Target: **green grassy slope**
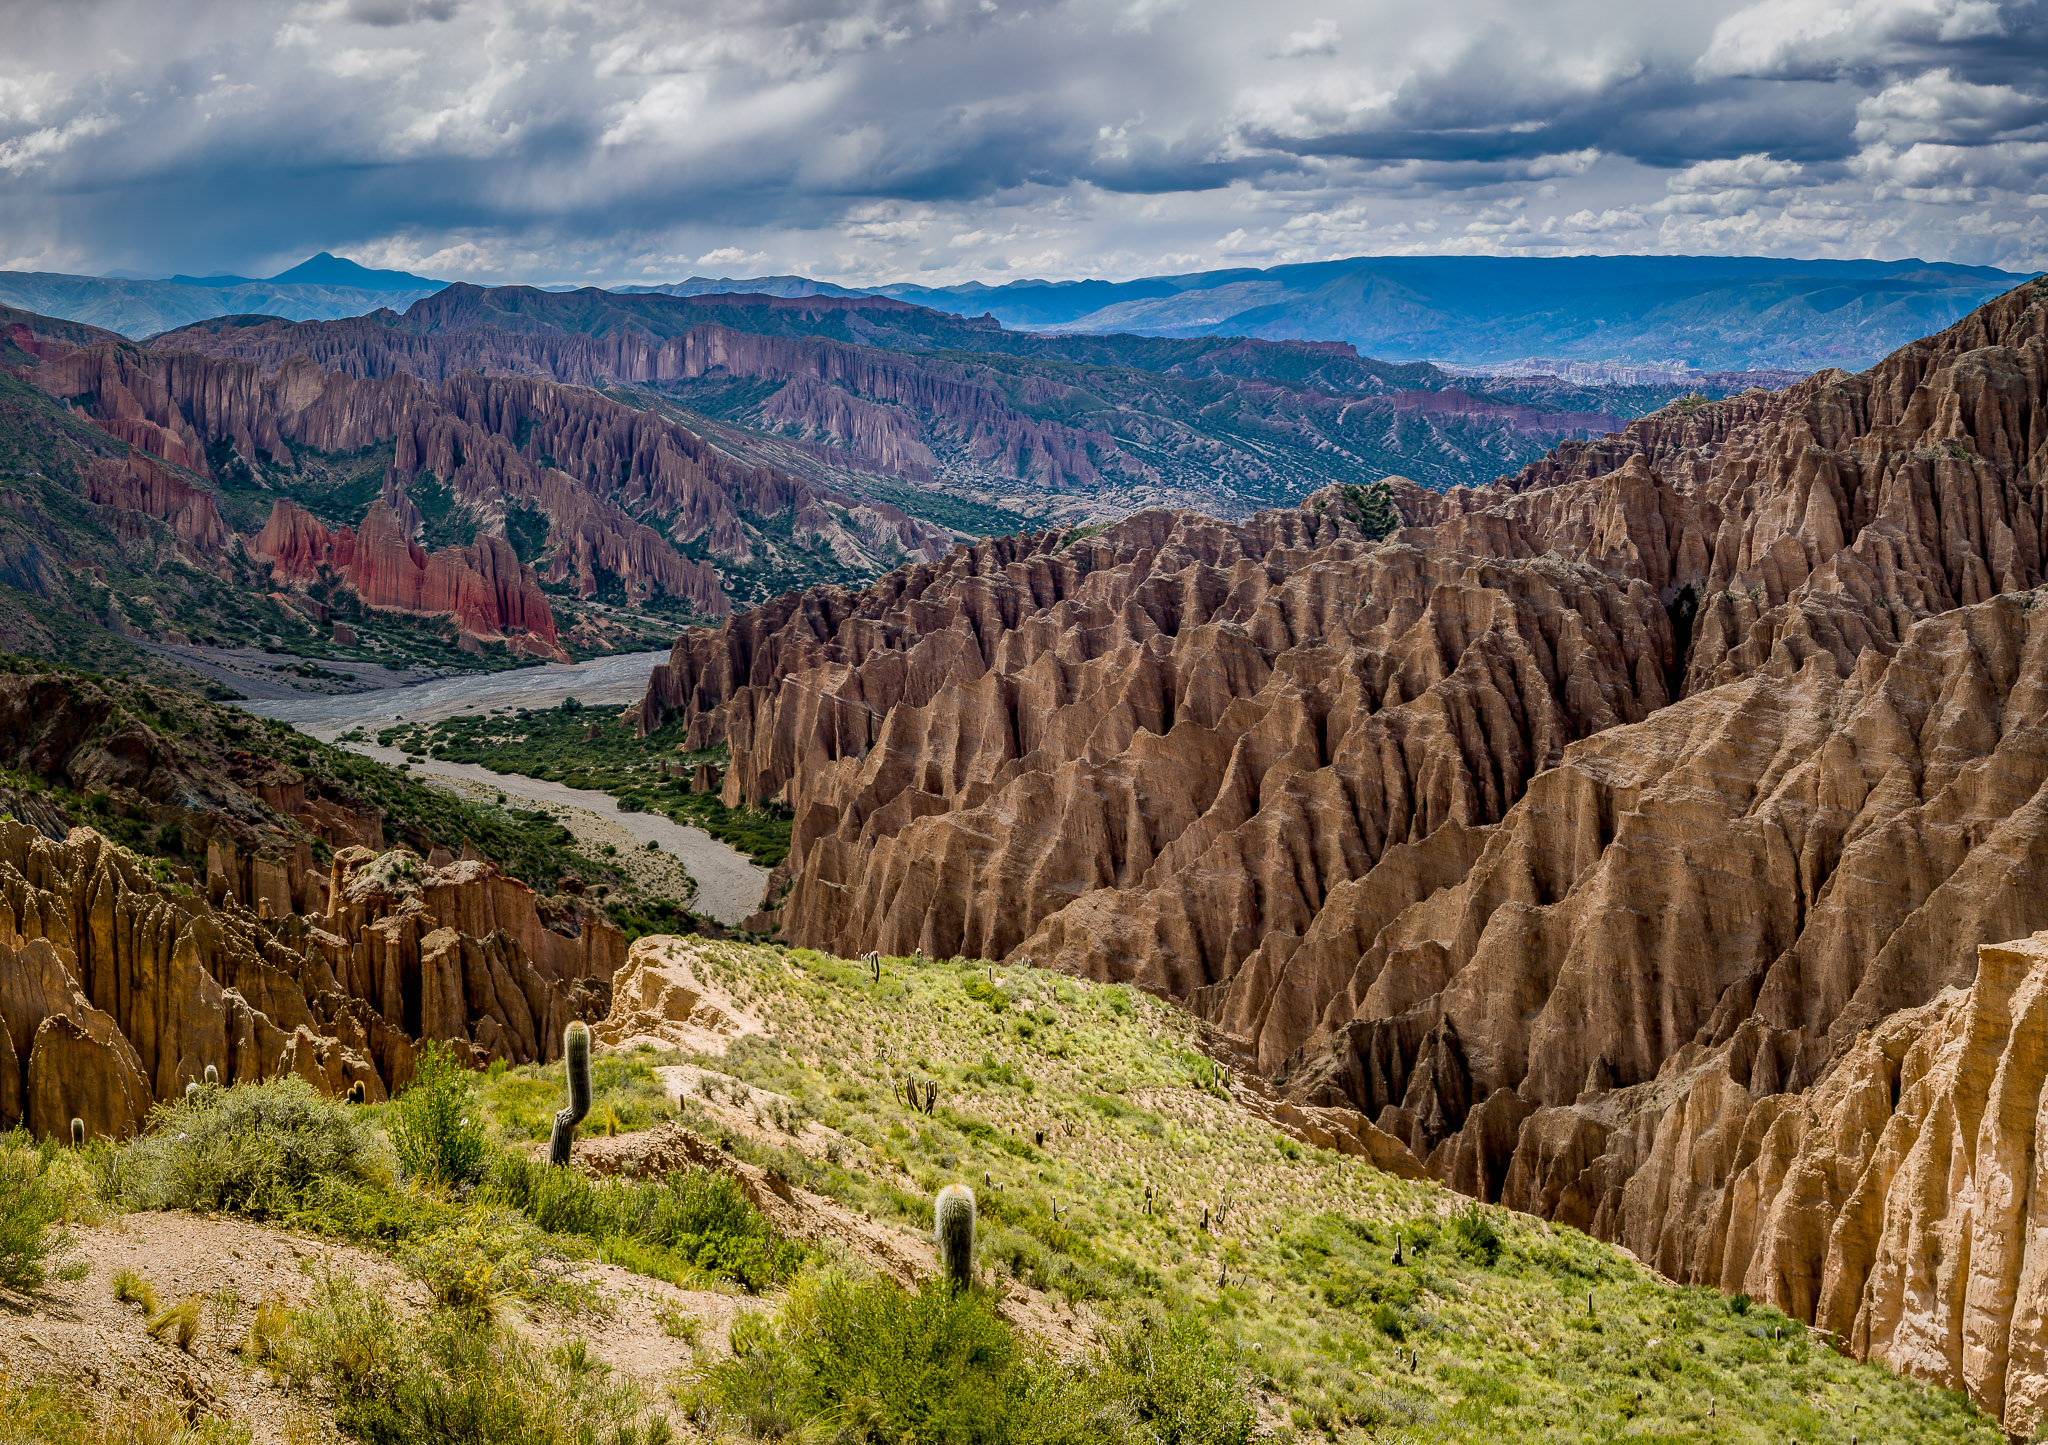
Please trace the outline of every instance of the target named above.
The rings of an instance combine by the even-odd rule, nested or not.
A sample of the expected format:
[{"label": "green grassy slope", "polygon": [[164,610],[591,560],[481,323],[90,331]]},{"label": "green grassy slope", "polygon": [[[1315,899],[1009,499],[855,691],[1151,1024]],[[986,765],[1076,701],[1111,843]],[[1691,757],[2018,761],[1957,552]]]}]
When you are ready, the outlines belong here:
[{"label": "green grassy slope", "polygon": [[[1202,1316],[1254,1374],[1278,1438],[1499,1442],[1997,1440],[1999,1432],[1964,1399],[1848,1360],[1776,1310],[1665,1283],[1624,1254],[1578,1233],[1379,1172],[1360,1160],[1302,1146],[1231,1101],[1188,1016],[1140,993],[1027,970],[890,958],[878,984],[857,966],[801,950],[712,944],[699,965],[767,1023],[771,1036],[744,1039],[728,1058],[696,1062],[782,1098],[753,1106],[767,1135],[732,1125],[730,1083],[689,1099],[684,1116],[809,1184],[913,1229],[928,1227],[931,1194],[947,1180],[967,1180],[981,1193],[986,1267],[1071,1298],[1109,1322],[1158,1309]],[[901,1085],[937,1083],[932,1113],[905,1105]],[[810,1119],[837,1133],[826,1147],[796,1141]]]}]

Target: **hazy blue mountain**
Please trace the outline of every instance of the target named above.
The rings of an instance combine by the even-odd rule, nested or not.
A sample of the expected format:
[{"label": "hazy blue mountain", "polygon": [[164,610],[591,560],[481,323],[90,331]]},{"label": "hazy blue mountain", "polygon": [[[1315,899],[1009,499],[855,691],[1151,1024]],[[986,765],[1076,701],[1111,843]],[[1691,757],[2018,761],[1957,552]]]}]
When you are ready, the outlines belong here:
[{"label": "hazy blue mountain", "polygon": [[[721,294],[755,294],[779,297],[834,296],[862,295],[871,293],[799,276],[784,275],[740,279],[692,277],[681,282],[645,285],[628,285],[608,288],[619,294],[662,294],[682,297]],[[943,308],[956,311],[960,308]]]},{"label": "hazy blue mountain", "polygon": [[402,271],[367,268],[354,261],[323,251],[305,261],[267,279],[274,284],[313,285],[379,291],[430,292],[442,288],[449,283]]},{"label": "hazy blue mountain", "polygon": [[325,320],[360,315],[385,307],[400,309],[443,288],[447,283],[396,271],[378,270],[323,252],[271,278],[255,279],[231,275],[158,279],[0,271],[0,304],[52,317],[85,323],[138,338],[223,315],[266,314],[293,320]]},{"label": "hazy blue mountain", "polygon": [[1433,360],[1473,366],[1539,356],[1570,360],[1683,364],[1708,370],[1860,368],[1914,338],[1939,330],[2025,277],[1992,268],[1917,261],[1808,261],[1753,257],[1412,257],[1363,258],[1265,269],[1231,269],[1128,281],[1021,282],[936,288],[902,284],[876,287],[878,293],[965,315],[990,314],[1008,326],[1057,331],[1183,336],[1213,334],[1348,342],[1384,361]]}]

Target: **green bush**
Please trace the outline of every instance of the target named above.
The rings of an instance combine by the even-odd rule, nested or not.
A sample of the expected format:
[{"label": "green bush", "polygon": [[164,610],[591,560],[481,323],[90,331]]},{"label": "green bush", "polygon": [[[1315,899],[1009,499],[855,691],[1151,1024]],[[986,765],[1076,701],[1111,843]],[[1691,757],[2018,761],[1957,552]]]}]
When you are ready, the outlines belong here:
[{"label": "green bush", "polygon": [[507,1297],[536,1298],[549,1292],[534,1268],[544,1245],[532,1227],[513,1211],[486,1207],[473,1210],[452,1225],[416,1240],[403,1249],[402,1256],[409,1270],[427,1286],[437,1304],[460,1311],[485,1312]]},{"label": "green bush", "polygon": [[701,1404],[728,1426],[760,1438],[779,1439],[829,1423],[841,1423],[845,1438],[898,1440],[907,1445],[1000,1445],[1004,1442],[1044,1439],[1058,1403],[1052,1380],[980,1293],[951,1291],[934,1282],[913,1294],[888,1281],[856,1282],[832,1275],[805,1279],[793,1290],[777,1324],[746,1314],[732,1327],[732,1354],[703,1367],[695,1382]]},{"label": "green bush", "polygon": [[281,1218],[300,1210],[324,1185],[370,1182],[382,1174],[372,1151],[374,1134],[358,1112],[322,1097],[300,1078],[200,1091],[192,1100],[158,1105],[151,1113],[149,1131],[128,1148],[122,1162],[122,1201],[133,1208],[233,1212],[260,1218]]},{"label": "green bush", "polygon": [[399,1162],[408,1177],[460,1186],[481,1177],[489,1151],[472,1075],[447,1044],[430,1040],[416,1052],[413,1081],[388,1109],[385,1123]]},{"label": "green bush", "polygon": [[731,1280],[756,1294],[789,1279],[802,1260],[801,1250],[778,1236],[730,1175],[708,1171],[677,1172],[662,1180],[593,1180],[574,1170],[550,1168],[521,1154],[505,1152],[494,1161],[483,1197],[521,1212],[543,1231],[589,1238],[627,1267],[679,1283],[699,1283],[702,1277]]},{"label": "green bush", "polygon": [[1451,1227],[1455,1247],[1460,1255],[1476,1263],[1490,1267],[1497,1262],[1502,1250],[1502,1238],[1497,1228],[1477,1204],[1472,1204],[1453,1218]]},{"label": "green bush", "polygon": [[733,1325],[730,1356],[700,1366],[684,1398],[724,1429],[752,1437],[904,1442],[908,1445],[1057,1445],[1125,1441],[1156,1445],[1246,1445],[1256,1421],[1247,1379],[1199,1321],[1186,1315],[1132,1329],[1095,1357],[1063,1363],[1027,1341],[997,1315],[986,1292],[948,1289],[934,1280],[912,1294],[888,1280],[853,1281],[837,1274],[806,1277],[793,1289],[778,1320],[746,1315]]},{"label": "green bush", "polygon": [[66,1213],[61,1192],[50,1179],[45,1162],[24,1133],[16,1132],[0,1138],[0,1288],[22,1292],[38,1289],[46,1279],[45,1261],[64,1241],[57,1227]]},{"label": "green bush", "polygon": [[402,1324],[389,1303],[346,1277],[328,1277],[307,1308],[295,1313],[272,1347],[271,1366],[280,1377],[301,1391],[316,1393],[332,1408],[341,1432],[368,1445],[411,1445],[424,1440],[466,1445],[589,1445],[595,1441],[661,1444],[674,1438],[664,1416],[651,1413],[635,1384],[615,1381],[580,1341],[544,1353],[484,1313],[436,1309],[423,1322]]},{"label": "green bush", "polygon": [[1116,1341],[1110,1353],[1112,1392],[1127,1401],[1155,1445],[1242,1445],[1251,1439],[1257,1417],[1247,1376],[1199,1318],[1183,1313],[1170,1316],[1163,1324],[1133,1328]]}]

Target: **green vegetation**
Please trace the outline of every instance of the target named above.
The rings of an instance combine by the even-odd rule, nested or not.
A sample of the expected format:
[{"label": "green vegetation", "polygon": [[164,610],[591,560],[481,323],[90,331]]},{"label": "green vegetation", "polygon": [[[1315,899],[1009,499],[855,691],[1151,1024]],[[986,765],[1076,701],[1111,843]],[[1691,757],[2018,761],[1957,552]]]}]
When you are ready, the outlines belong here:
[{"label": "green vegetation", "polygon": [[[144,1139],[106,1154],[8,1142],[67,1195],[108,1194],[132,1205],[231,1210],[386,1251],[427,1290],[423,1306],[332,1273],[298,1309],[266,1306],[241,1349],[362,1441],[666,1441],[693,1427],[723,1439],[917,1442],[924,1445],[1243,1445],[1250,1440],[1559,1445],[1584,1441],[1998,1441],[1998,1432],[1961,1397],[1853,1363],[1774,1308],[1670,1284],[1578,1232],[1468,1201],[1287,1138],[1234,1101],[1187,1015],[1133,990],[967,960],[886,959],[876,972],[803,949],[693,942],[692,970],[766,1027],[713,1057],[635,1049],[591,1058],[588,1129],[607,1136],[675,1118],[737,1156],[922,1235],[941,1185],[975,1180],[981,1224],[967,1277],[910,1289],[866,1271],[832,1243],[813,1253],[778,1234],[722,1169],[599,1179],[536,1158],[567,1083],[565,1065],[502,1067],[456,1081],[432,1063],[400,1104],[354,1107],[320,1099],[299,1081],[211,1088],[157,1112]],[[617,1305],[576,1268],[594,1259],[672,1283],[768,1296],[732,1315],[728,1349],[703,1340],[695,1317],[665,1310],[661,1328],[691,1345],[669,1390],[611,1372],[576,1334]],[[398,1135],[457,1104],[482,1136],[484,1166],[464,1188],[398,1166]],[[200,1330],[192,1302],[165,1303],[132,1271],[114,1285],[174,1348]],[[95,1417],[61,1395],[0,1383],[43,1441]],[[671,1104],[664,1069],[690,1067],[687,1098]],[[1076,1333],[1060,1334],[1061,1301],[1077,1310]]]},{"label": "green vegetation", "polygon": [[[855,964],[804,951],[719,943],[695,948],[692,968],[761,1018],[770,1032],[694,1062],[706,1076],[682,1106],[683,1121],[806,1186],[922,1234],[941,1185],[974,1180],[981,1216],[983,1277],[1053,1292],[1123,1331],[1146,1319],[1191,1322],[1210,1335],[1217,1367],[1243,1368],[1283,1423],[1278,1438],[1523,1442],[1703,1438],[1719,1441],[1996,1440],[1996,1430],[1959,1395],[1909,1384],[1879,1367],[1853,1364],[1779,1311],[1673,1285],[1576,1231],[1469,1201],[1290,1139],[1223,1097],[1188,1016],[1144,994],[1025,969],[962,961],[886,958],[879,981]],[[911,1107],[898,1089],[907,1078],[936,1085],[936,1108]]]},{"label": "green vegetation", "polygon": [[569,1103],[556,1114],[550,1134],[549,1163],[559,1166],[567,1165],[571,1160],[575,1127],[587,1117],[591,1106],[590,1041],[588,1029],[580,1020],[568,1024],[564,1038],[564,1060]]},{"label": "green vegetation", "polygon": [[902,484],[872,481],[862,483],[860,490],[872,499],[893,505],[908,514],[970,536],[999,537],[1045,530],[1045,520],[992,504],[978,502],[953,493]]},{"label": "green vegetation", "polygon": [[544,1352],[490,1317],[443,1306],[430,1312],[424,1321],[403,1321],[389,1301],[348,1278],[330,1278],[311,1307],[293,1313],[269,1349],[267,1362],[282,1379],[325,1400],[344,1435],[370,1445],[406,1445],[426,1441],[520,1445],[663,1445],[674,1436],[663,1419],[650,1418],[644,1435],[638,1425],[651,1408],[643,1390],[615,1380],[579,1340]]},{"label": "green vegetation", "polygon": [[88,1399],[52,1386],[20,1386],[0,1373],[0,1440],[9,1445],[253,1445],[253,1435],[247,1427],[210,1416],[192,1422],[183,1403],[162,1399],[109,1397],[103,1392],[94,1392],[98,1398]]},{"label": "green vegetation", "polygon": [[267,1083],[224,1089],[206,1089],[174,1103],[155,1106],[149,1131],[122,1152],[119,1199],[130,1208],[239,1213],[257,1219],[287,1219],[302,1211],[320,1189],[367,1184],[378,1177],[372,1133],[360,1113],[322,1098],[305,1081],[294,1076]]},{"label": "green vegetation", "polygon": [[643,738],[615,717],[587,709],[571,697],[555,709],[458,717],[428,725],[396,725],[379,732],[378,743],[414,754],[483,766],[495,772],[518,774],[611,794],[625,811],[655,812],[699,827],[767,867],[777,866],[787,854],[791,819],[781,806],[727,808],[714,792],[693,792],[691,783],[700,764],[722,771],[724,748],[689,751],[680,725],[668,725]]},{"label": "green vegetation", "polygon": [[[587,893],[577,907],[591,911],[590,895],[613,901],[628,915],[652,914],[672,928],[689,926],[687,912],[641,896],[630,875],[578,850],[569,832],[546,815],[468,801],[379,762],[302,734],[285,723],[214,704],[186,691],[74,671],[37,660],[0,654],[0,671],[46,682],[37,704],[45,719],[75,728],[79,757],[91,758],[93,747],[121,735],[147,737],[166,763],[189,781],[179,790],[189,797],[238,785],[253,793],[254,782],[303,783],[309,792],[363,815],[376,811],[388,842],[407,845],[423,856],[439,845],[458,852],[466,846],[546,896],[568,875],[580,880]],[[130,791],[116,796],[89,768],[84,791],[73,785],[66,760],[56,764],[31,734],[0,746],[0,789],[35,796],[37,807],[53,809],[68,824],[88,823],[126,849],[161,880],[196,887],[206,848],[205,824],[182,804],[156,804]],[[307,837],[300,824],[250,797],[281,840]],[[332,855],[325,841],[306,838],[317,860]],[[544,909],[570,906],[543,898]]]},{"label": "green vegetation", "polygon": [[1368,540],[1379,542],[1401,526],[1400,516],[1393,502],[1392,488],[1384,479],[1365,487],[1350,484],[1342,488],[1344,509]]},{"label": "green vegetation", "polygon": [[387,1116],[387,1126],[400,1166],[408,1177],[453,1186],[467,1185],[480,1176],[487,1159],[487,1144],[481,1120],[475,1114],[474,1075],[458,1061],[452,1049],[443,1042],[429,1040],[415,1054],[413,1079],[392,1104]]},{"label": "green vegetation", "polygon": [[1163,1329],[1138,1329],[1109,1347],[1065,1362],[1000,1319],[987,1294],[930,1283],[913,1293],[887,1280],[855,1281],[829,1274],[800,1281],[774,1323],[749,1316],[734,1327],[731,1355],[701,1368],[684,1400],[728,1430],[759,1439],[812,1438],[817,1427],[839,1424],[856,1439],[902,1441],[917,1445],[1085,1445],[1121,1441],[1179,1445],[1241,1445],[1252,1437],[1253,1412],[1242,1373],[1214,1349],[1203,1326],[1184,1318]]},{"label": "green vegetation", "polygon": [[530,566],[539,564],[545,553],[551,525],[545,513],[536,506],[521,502],[507,504],[504,521],[505,535],[520,561]]},{"label": "green vegetation", "polygon": [[407,495],[421,515],[421,542],[429,551],[449,547],[467,547],[475,541],[478,525],[455,497],[452,486],[438,478],[431,470],[416,476],[407,488]]},{"label": "green vegetation", "polygon": [[0,1137],[0,1291],[28,1292],[39,1288],[46,1279],[46,1260],[64,1242],[58,1227],[66,1212],[59,1183],[51,1178],[47,1158],[32,1145],[25,1135],[17,1132]]}]

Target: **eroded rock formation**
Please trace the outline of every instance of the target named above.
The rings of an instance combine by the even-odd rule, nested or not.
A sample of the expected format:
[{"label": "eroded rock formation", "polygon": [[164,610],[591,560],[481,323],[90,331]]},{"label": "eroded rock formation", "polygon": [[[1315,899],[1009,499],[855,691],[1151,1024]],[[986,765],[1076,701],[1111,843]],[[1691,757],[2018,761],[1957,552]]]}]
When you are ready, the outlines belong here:
[{"label": "eroded rock formation", "polygon": [[531,891],[474,861],[433,869],[409,850],[344,849],[335,856],[322,911],[274,914],[267,896],[253,912],[224,892],[218,908],[187,890],[161,884],[98,834],[82,827],[58,842],[23,824],[0,820],[0,1128],[24,1121],[36,1133],[66,1138],[74,1116],[94,1135],[124,1138],[140,1128],[151,1103],[176,1097],[212,1065],[230,1083],[295,1073],[334,1096],[360,1081],[374,1100],[409,1078],[416,1041],[436,1038],[469,1047],[477,1062],[546,1060],[558,1056],[563,1028],[571,1018],[603,1018],[624,946],[617,932],[591,919],[568,938],[543,926]]},{"label": "eroded rock formation", "polygon": [[[476,1061],[549,1059],[569,1018],[601,1018],[625,951],[620,934],[576,900],[546,899],[478,859],[388,845],[384,815],[345,783],[287,763],[296,746],[246,718],[168,691],[33,670],[0,673],[0,759],[20,785],[6,788],[0,827],[0,1129],[25,1120],[35,1131],[65,1137],[75,1116],[96,1133],[122,1137],[212,1064],[229,1081],[295,1072],[333,1094],[360,1080],[374,1098],[408,1077],[416,1041],[436,1037],[468,1047]],[[153,837],[169,854],[146,861],[69,818],[68,808],[132,836]],[[413,824],[398,823],[398,835],[428,848]]]},{"label": "eroded rock formation", "polygon": [[565,658],[557,638],[553,616],[533,574],[503,539],[484,534],[468,547],[453,547],[430,553],[416,543],[382,500],[371,504],[358,533],[344,526],[334,533],[293,503],[277,501],[262,532],[248,544],[249,553],[270,563],[278,582],[304,584],[329,572],[345,582],[367,606],[452,616],[463,633],[480,640],[506,640],[517,650]]},{"label": "eroded rock formation", "polygon": [[[1090,538],[1056,533],[966,549],[853,592],[821,589],[680,640],[639,709],[643,726],[680,715],[696,743],[728,742],[727,801],[779,799],[797,818],[778,923],[789,939],[832,950],[987,954],[1144,984],[1208,1017],[1297,1105],[1357,1109],[1440,1179],[1624,1241],[1669,1274],[1763,1294],[1921,1375],[1960,1382],[2026,1429],[2042,1402],[2011,1361],[2044,1347],[2040,1322],[1987,1283],[1939,1305],[1907,1256],[1959,1217],[1924,1189],[1886,1195],[1894,1217],[1853,1287],[1814,1242],[1818,1205],[1784,1191],[1803,1141],[1848,1129],[1871,1049],[1977,976],[1975,946],[2048,926],[2048,608],[2038,607],[2048,542],[2048,289],[2031,283],[1857,377],[1828,372],[1783,392],[1672,408],[1487,488],[1436,495],[1397,485],[1403,528],[1382,545],[1365,542],[1341,492],[1234,527],[1174,514],[1142,514]],[[2020,1158],[2032,1144],[2000,1134],[1996,1157]]]}]

